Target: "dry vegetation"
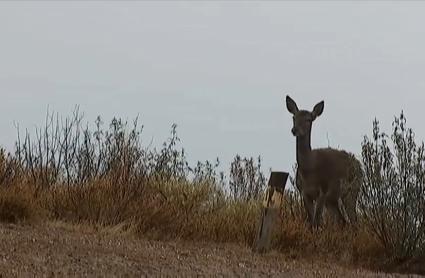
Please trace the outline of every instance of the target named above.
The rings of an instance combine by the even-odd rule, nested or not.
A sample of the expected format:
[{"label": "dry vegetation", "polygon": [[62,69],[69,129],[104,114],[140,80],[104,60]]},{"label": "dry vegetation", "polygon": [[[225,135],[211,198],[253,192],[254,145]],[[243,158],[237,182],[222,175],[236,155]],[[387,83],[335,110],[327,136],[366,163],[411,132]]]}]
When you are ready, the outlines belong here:
[{"label": "dry vegetation", "polygon": [[[250,246],[254,240],[261,207],[260,197],[267,181],[261,171],[261,159],[235,157],[228,177],[217,171],[219,163],[203,162],[191,167],[186,160],[184,149],[180,148],[175,126],[172,127],[171,136],[159,150],[145,146],[141,139],[142,128],[135,121],[131,126],[115,118],[107,128],[99,118],[92,130],[83,121],[83,117],[76,111],[72,118],[64,119],[49,114],[44,128],[37,130],[35,138],[26,133],[24,137],[18,136],[15,154],[0,153],[0,221],[16,223],[31,221],[59,221],[69,223],[91,225],[98,228],[119,226],[122,231],[133,233],[143,238],[164,240],[179,239],[194,241],[231,242]],[[305,224],[305,216],[299,195],[294,191],[287,191],[281,213],[281,218],[274,236],[274,248],[296,259],[317,256],[325,260],[333,260],[350,265],[392,271],[424,273],[423,265],[425,228],[424,212],[425,192],[423,183],[425,175],[424,147],[413,144],[413,135],[405,126],[405,121],[402,115],[402,134],[400,127],[400,118],[395,121],[393,138],[395,143],[395,152],[379,139],[388,138],[378,131],[376,123],[372,139],[365,138],[363,145],[363,159],[366,175],[360,205],[360,220],[356,229],[342,229],[329,223],[321,231],[311,232]]]}]

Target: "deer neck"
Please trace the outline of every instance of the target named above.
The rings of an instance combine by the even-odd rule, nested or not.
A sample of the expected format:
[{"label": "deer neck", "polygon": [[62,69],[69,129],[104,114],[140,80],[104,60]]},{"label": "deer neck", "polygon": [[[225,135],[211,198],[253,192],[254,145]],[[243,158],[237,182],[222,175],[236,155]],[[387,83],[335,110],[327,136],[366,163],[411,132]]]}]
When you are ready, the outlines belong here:
[{"label": "deer neck", "polygon": [[307,135],[301,136],[296,137],[296,155],[298,167],[303,171],[307,171],[312,168],[312,156],[311,139],[311,135],[309,132]]}]

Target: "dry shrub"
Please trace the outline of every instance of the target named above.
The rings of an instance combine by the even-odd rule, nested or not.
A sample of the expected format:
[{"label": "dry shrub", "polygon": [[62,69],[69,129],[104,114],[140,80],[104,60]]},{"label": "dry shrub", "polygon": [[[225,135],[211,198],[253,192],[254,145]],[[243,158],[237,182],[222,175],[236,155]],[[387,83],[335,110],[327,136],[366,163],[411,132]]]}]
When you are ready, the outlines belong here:
[{"label": "dry shrub", "polygon": [[18,160],[12,154],[7,154],[4,149],[0,149],[0,222],[11,223],[30,222],[35,221],[44,216],[44,212],[36,198],[37,193],[36,186],[27,182],[25,176],[20,169]]},{"label": "dry shrub", "polygon": [[413,130],[406,127],[406,118],[403,113],[393,121],[393,134],[389,136],[380,131],[378,121],[374,121],[372,138],[365,137],[362,147],[362,151],[365,173],[365,178],[363,183],[360,201],[360,208],[367,227],[385,247],[389,256],[395,261],[405,261],[417,257],[425,256],[425,144],[416,144]]},{"label": "dry shrub", "polygon": [[160,194],[153,198],[151,203],[152,209],[144,209],[136,219],[137,231],[140,234],[152,236],[156,238],[175,238],[224,242],[241,242],[245,243],[252,242],[255,231],[255,225],[258,218],[258,202],[249,202],[233,201],[226,198],[220,189],[209,183],[178,183],[171,182],[169,183],[155,184],[155,188]]},{"label": "dry shrub", "polygon": [[213,189],[207,184],[195,184],[187,182],[171,180],[170,181],[156,180],[149,182],[149,190],[150,194],[145,197],[143,206],[135,216],[135,230],[139,234],[156,238],[191,238],[196,236],[197,220],[202,217],[213,204],[214,200],[211,200]]},{"label": "dry shrub", "polygon": [[44,216],[44,212],[37,201],[35,197],[35,193],[34,188],[26,185],[19,185],[21,186],[7,187],[0,187],[0,222],[11,223],[32,222],[38,220]]},{"label": "dry shrub", "polygon": [[311,259],[316,260],[319,256],[321,260],[327,260],[349,265],[358,265],[364,267],[379,269],[382,265],[386,255],[385,250],[381,244],[369,233],[364,228],[355,229],[348,227],[343,228],[337,225],[328,224],[324,226],[319,230],[314,231],[310,230],[306,222],[299,219],[289,219],[283,218],[279,223],[274,238],[274,245],[276,249],[294,259]]},{"label": "dry shrub", "polygon": [[253,157],[247,158],[243,158],[237,155],[232,162],[230,168],[229,184],[230,194],[234,200],[239,200],[246,201],[258,199],[266,188],[266,179],[263,173],[261,167],[261,157],[258,157],[256,161]]},{"label": "dry shrub", "polygon": [[131,230],[140,236],[158,239],[184,239],[242,243],[251,244],[254,239],[260,211],[260,202],[256,201],[245,202],[232,200],[226,197],[222,191],[213,184],[205,182],[187,182],[172,180],[167,181],[152,179],[139,184],[129,184],[125,185],[115,184],[108,179],[76,187],[59,186],[54,187],[40,195],[44,207],[50,214],[53,219],[77,223],[89,223],[102,226],[112,226],[126,223],[127,229]]},{"label": "dry shrub", "polygon": [[74,187],[60,186],[56,186],[44,192],[42,196],[42,204],[50,213],[52,218],[79,223],[82,222],[95,224],[103,226],[114,225],[128,221],[131,217],[137,213],[138,205],[137,203],[142,200],[143,188],[135,184],[122,185],[120,184],[114,184],[110,179],[105,179]]},{"label": "dry shrub", "polygon": [[260,215],[260,203],[255,201],[246,202],[234,201],[230,201],[230,202],[203,220],[204,228],[202,235],[204,238],[220,242],[236,242],[251,245],[255,239],[256,233],[256,228]]},{"label": "dry shrub", "polygon": [[[258,214],[258,201],[249,201],[258,198],[265,184],[265,178],[261,171],[261,159],[243,158],[238,156],[232,167],[230,178],[231,185],[226,185],[224,174],[218,171],[219,162],[198,162],[195,167],[190,167],[186,159],[184,149],[179,147],[180,140],[177,135],[176,124],[172,126],[170,139],[166,140],[160,149],[144,147],[141,137],[142,127],[138,126],[137,119],[131,126],[125,121],[114,118],[106,129],[100,117],[96,120],[94,130],[84,123],[83,116],[77,108],[72,116],[64,119],[48,113],[44,127],[37,129],[35,139],[27,131],[22,139],[18,133],[17,147],[15,155],[18,167],[25,174],[25,178],[37,188],[40,202],[52,218],[78,223],[85,222],[105,226],[126,223],[139,234],[160,238],[200,238],[219,240],[252,241],[254,232],[255,219]],[[236,187],[232,190],[234,201],[226,192],[231,186]]]},{"label": "dry shrub", "polygon": [[[275,246],[278,246],[279,249],[292,250],[302,249],[305,245],[305,241],[307,241],[308,229],[305,222],[306,217],[302,203],[301,197],[298,191],[285,190],[281,210],[280,217],[276,228],[275,235]],[[290,179],[291,183],[294,180]]]},{"label": "dry shrub", "polygon": [[281,210],[281,216],[276,227],[273,240],[275,248],[292,258],[299,259],[317,259],[318,256],[323,260],[327,260],[352,265],[359,265],[365,267],[375,268],[382,266],[382,262],[386,255],[384,247],[376,239],[366,228],[363,222],[359,222],[356,227],[351,226],[343,227],[336,225],[330,214],[326,210],[323,225],[319,230],[311,230],[306,220],[306,214],[302,203],[302,199],[298,191],[289,190],[285,192],[284,199]]}]

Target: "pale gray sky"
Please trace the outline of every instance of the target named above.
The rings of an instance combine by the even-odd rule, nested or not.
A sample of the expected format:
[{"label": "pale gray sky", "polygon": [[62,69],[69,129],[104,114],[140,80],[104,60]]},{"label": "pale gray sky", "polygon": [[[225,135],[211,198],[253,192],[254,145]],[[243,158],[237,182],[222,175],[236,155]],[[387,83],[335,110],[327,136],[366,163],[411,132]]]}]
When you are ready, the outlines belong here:
[{"label": "pale gray sky", "polygon": [[338,2],[333,1],[291,2],[130,2],[38,1],[16,2],[0,2],[0,131],[0,145],[10,148],[16,136],[13,121],[18,122],[24,128],[42,124],[48,106],[63,115],[70,114],[77,103],[92,122],[98,114],[108,121],[114,115],[130,119],[140,114],[142,123],[146,126],[145,138],[160,143],[167,137],[171,124],[175,122],[191,161],[220,158],[226,163],[237,153],[244,155],[262,155],[266,166],[278,170],[289,170],[295,159],[295,141],[290,132],[292,121],[284,105],[284,97],[287,92],[298,102],[300,108],[310,108],[321,99],[325,100],[325,112],[313,126],[313,147],[327,146],[329,140],[332,146],[345,148],[359,155],[363,134],[370,134],[373,117],[378,117],[389,131],[393,116],[404,109],[420,140],[424,140],[425,66],[425,2]]}]

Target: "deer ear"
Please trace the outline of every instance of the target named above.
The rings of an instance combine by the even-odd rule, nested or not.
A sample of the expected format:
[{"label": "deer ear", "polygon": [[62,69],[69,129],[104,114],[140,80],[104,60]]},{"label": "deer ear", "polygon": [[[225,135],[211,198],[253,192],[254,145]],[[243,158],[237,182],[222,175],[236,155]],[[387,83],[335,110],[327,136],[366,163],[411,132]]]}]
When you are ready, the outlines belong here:
[{"label": "deer ear", "polygon": [[286,98],[286,106],[288,111],[293,114],[297,113],[299,110],[297,106],[297,105],[294,100],[287,95]]},{"label": "deer ear", "polygon": [[320,102],[314,106],[312,114],[313,114],[314,119],[318,117],[323,113],[324,107],[324,101],[322,101]]}]

